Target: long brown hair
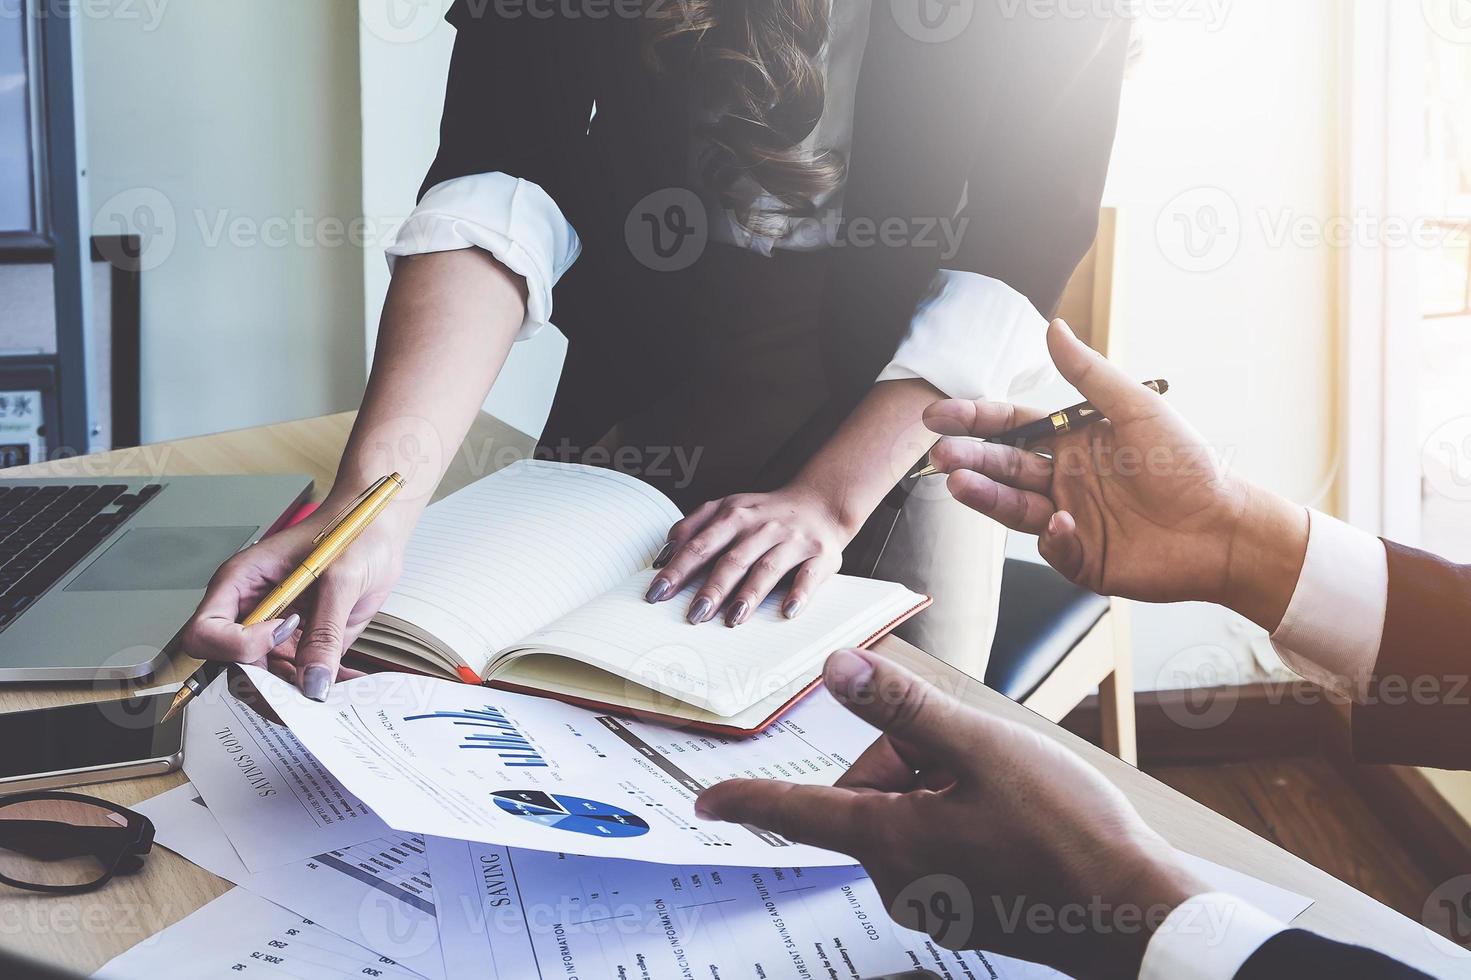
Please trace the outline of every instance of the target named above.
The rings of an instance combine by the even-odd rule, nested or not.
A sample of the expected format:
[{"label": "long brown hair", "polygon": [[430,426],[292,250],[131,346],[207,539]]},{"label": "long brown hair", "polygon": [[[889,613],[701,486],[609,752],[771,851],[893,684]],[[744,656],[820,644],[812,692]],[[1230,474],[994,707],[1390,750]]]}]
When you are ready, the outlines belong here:
[{"label": "long brown hair", "polygon": [[700,131],[711,141],[712,151],[702,158],[702,177],[719,192],[722,203],[748,228],[759,229],[763,215],[754,212],[733,192],[736,182],[746,175],[779,202],[781,214],[803,217],[815,214],[814,200],[841,182],[845,162],[832,152],[806,153],[799,146],[814,130],[823,113],[826,99],[825,75],[819,57],[828,40],[833,0],[653,0],[649,8],[652,31],[647,52],[655,69],[668,65],[671,51],[687,62],[703,91],[706,107],[719,115]]}]

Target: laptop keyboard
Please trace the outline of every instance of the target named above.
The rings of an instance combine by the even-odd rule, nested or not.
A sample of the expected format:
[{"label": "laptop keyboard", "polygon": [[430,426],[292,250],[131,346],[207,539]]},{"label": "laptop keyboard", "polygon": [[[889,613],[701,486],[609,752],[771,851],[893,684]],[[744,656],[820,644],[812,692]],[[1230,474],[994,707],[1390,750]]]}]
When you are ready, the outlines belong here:
[{"label": "laptop keyboard", "polygon": [[0,631],[4,630],[25,609],[92,552],[94,548],[149,501],[163,488],[153,483],[131,493],[126,485],[88,485],[0,486]]}]

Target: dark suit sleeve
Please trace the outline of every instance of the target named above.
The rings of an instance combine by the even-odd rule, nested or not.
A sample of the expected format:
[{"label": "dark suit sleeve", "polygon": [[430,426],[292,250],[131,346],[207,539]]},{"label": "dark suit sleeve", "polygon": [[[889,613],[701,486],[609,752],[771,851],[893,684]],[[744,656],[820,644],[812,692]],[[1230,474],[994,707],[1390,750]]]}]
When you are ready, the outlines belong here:
[{"label": "dark suit sleeve", "polygon": [[1471,567],[1454,565],[1431,555],[1386,542],[1388,565],[1388,596],[1383,636],[1374,675],[1361,701],[1352,709],[1352,731],[1355,757],[1359,762],[1404,764],[1450,769],[1471,769],[1471,600]]},{"label": "dark suit sleeve", "polygon": [[485,0],[456,0],[446,18],[457,30],[448,80],[438,153],[419,195],[445,181],[472,174],[502,172],[540,184],[556,200],[573,187],[569,167],[588,128],[594,99],[592,46],[597,42],[595,21],[563,15],[555,4],[533,16],[528,5],[492,3]]},{"label": "dark suit sleeve", "polygon": [[1308,977],[1330,977],[1348,980],[1405,980],[1409,978],[1425,978],[1430,976],[1403,963],[1366,948],[1339,943],[1306,931],[1293,929],[1277,934],[1260,947],[1237,972],[1235,980],[1296,980]]},{"label": "dark suit sleeve", "polygon": [[1033,32],[1030,43],[1016,57],[1004,91],[991,101],[998,116],[991,129],[1008,135],[1004,145],[982,143],[969,176],[968,200],[961,216],[967,225],[961,250],[944,266],[1001,280],[1027,297],[1044,316],[1052,317],[1076,268],[1095,240],[1105,180],[1113,148],[1132,21],[1116,16],[1097,23],[1086,20],[1063,29]]}]

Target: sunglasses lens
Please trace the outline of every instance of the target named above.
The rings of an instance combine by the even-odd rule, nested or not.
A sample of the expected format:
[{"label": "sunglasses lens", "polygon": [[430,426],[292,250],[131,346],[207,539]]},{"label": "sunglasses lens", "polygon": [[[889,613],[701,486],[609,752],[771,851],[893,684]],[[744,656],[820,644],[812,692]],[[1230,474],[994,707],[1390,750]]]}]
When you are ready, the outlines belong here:
[{"label": "sunglasses lens", "polygon": [[78,801],[40,799],[0,804],[0,874],[16,882],[52,887],[81,886],[98,882],[113,867],[129,838],[126,818],[105,807]]}]

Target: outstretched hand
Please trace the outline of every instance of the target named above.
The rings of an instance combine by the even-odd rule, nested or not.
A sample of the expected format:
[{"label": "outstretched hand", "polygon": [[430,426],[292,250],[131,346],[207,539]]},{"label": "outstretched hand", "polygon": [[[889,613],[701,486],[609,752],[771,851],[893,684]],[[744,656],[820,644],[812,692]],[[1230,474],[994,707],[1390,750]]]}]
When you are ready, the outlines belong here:
[{"label": "outstretched hand", "polygon": [[[1208,889],[1184,870],[1174,849],[1147,827],[1122,793],[1090,766],[1047,736],[963,705],[906,670],[869,651],[841,651],[828,658],[825,685],[843,705],[884,732],[834,787],[799,785],[773,780],[730,780],[706,790],[695,803],[701,817],[762,826],[795,841],[841,851],[858,859],[872,878],[894,919],[952,949],[979,948],[1044,963],[1078,976],[1135,976],[1151,931],[1177,904]],[[1063,918],[1095,909],[1105,917],[1098,927],[1063,926]]]},{"label": "outstretched hand", "polygon": [[1307,513],[1230,475],[1201,435],[1162,398],[1079,341],[1065,323],[1056,320],[1048,331],[1048,347],[1059,372],[1108,419],[1024,450],[977,441],[1042,417],[1046,414],[996,402],[954,400],[936,403],[925,414],[926,425],[944,437],[930,455],[936,467],[950,474],[947,487],[959,501],[1012,529],[1038,535],[1040,555],[1065,577],[1100,594],[1157,602],[1197,600],[1226,603],[1271,630],[1281,621],[1306,545]]}]

